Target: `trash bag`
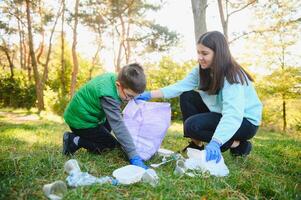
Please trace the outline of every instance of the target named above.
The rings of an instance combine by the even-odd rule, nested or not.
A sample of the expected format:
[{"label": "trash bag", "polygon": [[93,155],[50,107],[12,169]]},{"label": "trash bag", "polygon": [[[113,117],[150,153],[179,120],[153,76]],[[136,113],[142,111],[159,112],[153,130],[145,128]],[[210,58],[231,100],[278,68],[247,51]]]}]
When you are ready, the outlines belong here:
[{"label": "trash bag", "polygon": [[123,111],[123,115],[124,121],[133,139],[134,145],[135,143],[136,150],[140,157],[144,160],[148,160],[156,153],[160,146],[168,128],[170,126],[171,118],[171,109],[169,103],[153,102],[148,102],[137,100],[131,100],[127,105]]}]

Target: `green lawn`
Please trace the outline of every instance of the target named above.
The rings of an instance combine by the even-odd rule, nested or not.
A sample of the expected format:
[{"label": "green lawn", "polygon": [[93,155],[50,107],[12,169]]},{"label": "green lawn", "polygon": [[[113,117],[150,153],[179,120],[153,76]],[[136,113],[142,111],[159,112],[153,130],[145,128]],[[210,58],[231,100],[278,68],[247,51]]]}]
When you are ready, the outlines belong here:
[{"label": "green lawn", "polygon": [[[176,163],[170,163],[156,170],[160,178],[160,182],[156,189],[145,183],[138,183],[127,186],[97,185],[75,188],[69,188],[64,199],[301,199],[301,134],[285,135],[279,133],[260,130],[256,137],[252,140],[253,150],[250,156],[246,158],[232,158],[228,152],[222,153],[231,175],[223,178],[209,177],[210,178],[198,177],[191,178],[186,176],[179,177],[172,174]],[[0,116],[0,199],[45,199],[42,190],[42,185],[58,180],[64,180],[67,176],[63,170],[64,163],[71,158],[61,155],[61,141],[62,133],[68,128],[58,117],[45,115],[40,119],[35,115],[28,115],[22,111],[9,112],[3,109]],[[81,150],[71,157],[78,160],[83,171],[87,171],[96,176],[111,175],[114,170],[128,164],[124,154],[119,150],[103,153],[103,155],[93,155]],[[187,140],[182,137],[182,128],[180,123],[173,123],[169,130],[162,147],[173,150],[179,150],[187,144]],[[160,158],[156,156],[146,164],[159,162]]]}]

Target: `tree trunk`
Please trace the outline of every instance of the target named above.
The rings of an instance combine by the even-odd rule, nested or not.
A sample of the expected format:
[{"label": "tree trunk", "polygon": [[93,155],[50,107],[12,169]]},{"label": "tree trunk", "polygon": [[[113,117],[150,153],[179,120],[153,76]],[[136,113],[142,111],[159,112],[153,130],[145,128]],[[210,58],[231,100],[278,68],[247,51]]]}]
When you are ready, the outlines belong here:
[{"label": "tree trunk", "polygon": [[12,60],[10,56],[8,51],[5,51],[5,53],[7,57],[8,63],[9,61],[9,66],[11,74],[11,78],[15,77],[14,76],[14,65]]},{"label": "tree trunk", "polygon": [[[224,35],[227,41],[228,41],[228,15],[225,20],[223,5],[222,2],[222,0],[218,0],[219,13],[222,26]],[[227,0],[226,3],[227,5]]]},{"label": "tree trunk", "polygon": [[19,48],[20,57],[20,65],[21,69],[25,69],[24,62],[22,62],[26,59],[24,59],[23,48],[22,35],[21,24],[19,20],[17,20],[18,24],[19,41],[20,49]]},{"label": "tree trunk", "polygon": [[78,62],[76,50],[77,40],[77,34],[78,16],[78,12],[79,0],[76,0],[75,7],[75,13],[74,17],[75,17],[74,21],[73,34],[72,53],[73,63],[73,68],[71,81],[70,94],[70,98],[72,98],[74,94],[76,86],[77,77],[78,71]]},{"label": "tree trunk", "polygon": [[[250,0],[246,3],[243,2],[239,4],[238,8],[235,8],[237,9],[230,12],[229,11],[228,7],[230,1],[226,0],[225,3],[225,9],[222,0],[217,0],[218,4],[220,18],[223,30],[224,35],[227,41],[229,41],[229,35],[228,30],[229,20],[230,16],[245,9],[251,5],[257,2],[255,1],[257,0]],[[237,39],[233,39],[235,40],[231,40],[231,42],[232,42]],[[244,33],[243,35],[248,35]],[[235,6],[237,7],[237,5]]]},{"label": "tree trunk", "polygon": [[207,32],[206,21],[206,16],[207,0],[191,0],[193,14],[194,20],[194,24],[195,38],[196,42],[203,33]]},{"label": "tree trunk", "polygon": [[125,43],[124,45],[126,60],[126,64],[129,64],[131,55],[131,51],[130,40],[129,41],[130,35],[131,25],[130,21],[131,23],[131,11],[132,13],[130,6],[128,9],[128,15],[129,19],[127,24],[126,37],[126,41],[123,43]]},{"label": "tree trunk", "polygon": [[27,60],[26,69],[27,69],[28,81],[31,82],[32,78],[32,70],[31,72],[32,68],[30,64],[31,62],[31,58],[29,52],[27,56]]},{"label": "tree trunk", "polygon": [[117,58],[115,67],[115,71],[118,73],[119,72],[121,68],[122,53],[122,49],[123,47],[125,52],[127,50],[124,48],[124,44],[126,35],[125,30],[125,23],[123,19],[122,15],[119,15],[120,22],[121,26],[121,33],[119,32],[117,28],[116,27],[116,31],[120,39],[119,40],[119,44]]},{"label": "tree trunk", "polygon": [[29,63],[28,48],[27,44],[28,42],[26,41],[25,34],[27,32],[22,29],[22,43],[23,53],[24,61],[23,59],[24,63],[24,66],[25,70],[28,69]]},{"label": "tree trunk", "polygon": [[11,58],[9,49],[6,44],[4,40],[3,41],[3,45],[5,46],[0,46],[0,49],[5,53],[7,60],[8,61],[11,75],[11,78],[15,77],[14,76],[14,66],[12,58]]},{"label": "tree trunk", "polygon": [[115,72],[118,73],[120,71],[121,67],[121,59],[122,47],[122,43],[120,42],[118,50],[118,51],[115,67]]},{"label": "tree trunk", "polygon": [[[45,42],[45,30],[43,24],[44,23],[42,10],[41,0],[39,0],[38,3],[39,4],[38,7],[40,18],[41,19],[40,22],[41,32],[40,32],[42,40],[41,38],[40,43],[40,44],[37,50],[36,51],[36,58],[38,65],[43,65],[40,59],[42,58],[40,57],[44,54]],[[43,84],[43,81],[42,82]]]},{"label": "tree trunk", "polygon": [[35,85],[37,98],[37,102],[38,112],[41,112],[43,109],[44,111],[44,105],[43,92],[40,78],[38,70],[37,62],[35,57],[33,41],[32,28],[30,12],[30,0],[26,0],[26,9],[27,19],[28,37],[29,52],[31,59],[31,63],[33,68],[34,74]]},{"label": "tree trunk", "polygon": [[65,48],[65,41],[64,37],[65,37],[64,29],[65,11],[65,0],[62,0],[62,4],[63,6],[62,10],[61,27],[61,81],[62,97],[64,97],[67,93],[66,88],[65,71],[65,60],[64,56]]},{"label": "tree trunk", "polygon": [[89,76],[88,80],[91,80],[92,78],[93,71],[95,68],[97,58],[101,48],[101,44],[99,43],[98,43],[96,52],[95,53],[92,59],[92,65],[89,69]]},{"label": "tree trunk", "polygon": [[287,125],[286,114],[286,103],[285,96],[283,93],[283,101],[282,105],[283,109],[282,107],[283,111],[283,131],[286,132]]},{"label": "tree trunk", "polygon": [[42,79],[41,83],[42,81],[42,89],[44,89],[45,82],[47,81],[48,77],[48,67],[50,59],[51,52],[52,48],[52,40],[55,29],[59,18],[61,14],[61,6],[63,5],[61,5],[58,10],[53,27],[52,27],[50,35],[49,40],[48,50],[45,63],[44,66],[44,70]]}]

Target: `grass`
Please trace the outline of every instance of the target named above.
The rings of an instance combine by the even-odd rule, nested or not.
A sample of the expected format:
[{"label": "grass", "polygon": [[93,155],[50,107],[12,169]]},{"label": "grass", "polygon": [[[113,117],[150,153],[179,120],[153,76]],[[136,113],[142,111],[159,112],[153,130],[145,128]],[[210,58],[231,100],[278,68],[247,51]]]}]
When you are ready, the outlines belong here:
[{"label": "grass", "polygon": [[[68,192],[64,195],[64,199],[301,199],[301,140],[300,133],[292,135],[261,130],[252,141],[253,149],[251,155],[246,158],[232,158],[228,152],[223,153],[225,161],[230,171],[230,175],[224,178],[210,177],[196,177],[192,178],[187,176],[179,177],[172,174],[176,163],[170,163],[156,170],[160,178],[160,184],[154,188],[144,183],[138,183],[127,186],[97,185],[75,188],[68,188]],[[94,155],[81,150],[71,157],[61,155],[61,141],[62,133],[69,128],[53,116],[49,118],[46,113],[43,117],[38,117],[32,114],[20,111],[2,110],[0,116],[0,199],[46,199],[42,191],[42,185],[58,180],[65,180],[67,176],[63,170],[64,163],[72,157],[79,161],[82,171],[87,171],[96,176],[111,175],[114,170],[128,164],[125,156],[121,150],[115,150],[98,155]],[[187,140],[182,137],[182,127],[180,123],[173,123],[168,132],[161,146],[176,151],[187,145]],[[159,162],[160,158],[156,156],[146,163],[147,164]]]}]

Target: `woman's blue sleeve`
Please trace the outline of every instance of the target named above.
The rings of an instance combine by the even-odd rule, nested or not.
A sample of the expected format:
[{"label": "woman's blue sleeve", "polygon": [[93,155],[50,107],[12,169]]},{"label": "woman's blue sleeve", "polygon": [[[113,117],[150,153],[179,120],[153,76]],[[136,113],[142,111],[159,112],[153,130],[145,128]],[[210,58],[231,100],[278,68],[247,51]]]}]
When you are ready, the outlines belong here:
[{"label": "woman's blue sleeve", "polygon": [[197,88],[199,83],[199,68],[197,67],[195,67],[183,80],[179,81],[174,84],[170,85],[160,89],[163,94],[164,98],[171,98],[176,97],[182,94],[183,92],[192,90]]}]

